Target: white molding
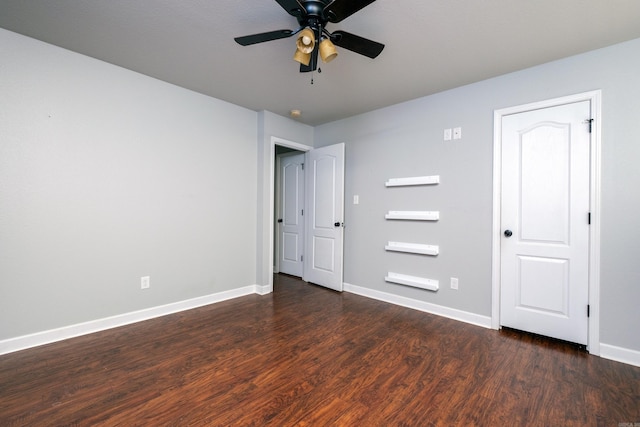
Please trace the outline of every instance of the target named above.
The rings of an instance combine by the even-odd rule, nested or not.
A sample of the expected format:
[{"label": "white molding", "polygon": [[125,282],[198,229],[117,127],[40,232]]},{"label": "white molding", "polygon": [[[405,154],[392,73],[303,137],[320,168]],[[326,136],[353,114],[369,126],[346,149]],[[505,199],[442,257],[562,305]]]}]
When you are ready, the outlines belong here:
[{"label": "white molding", "polygon": [[81,323],[0,341],[0,355],[35,347],[101,331],[122,326],[204,306],[251,294],[257,293],[262,295],[263,287],[254,285],[244,287],[159,306]]},{"label": "white molding", "polygon": [[255,285],[255,293],[262,296],[273,292],[273,285],[270,286],[266,285],[265,286]]},{"label": "white molding", "polygon": [[491,328],[491,317],[480,315],[439,305],[400,296],[354,285],[348,283],[344,283],[344,291],[393,304],[440,316],[487,328]]},{"label": "white molding", "polygon": [[635,366],[640,367],[640,351],[633,350],[624,348],[602,343],[600,343],[600,357]]},{"label": "white molding", "polygon": [[[269,197],[268,202],[269,206],[267,212],[262,212],[264,225],[265,215],[269,225],[268,236],[268,252],[267,261],[269,272],[267,279],[266,288],[273,290],[273,283],[274,257],[274,243],[275,235],[274,231],[275,211],[275,169],[276,165],[275,146],[281,146],[291,148],[303,152],[313,149],[313,147],[302,144],[272,135],[269,140],[267,157],[269,162],[269,170],[264,172],[263,179],[268,179],[269,184]],[[263,250],[264,248],[258,249]]]},{"label": "white molding", "polygon": [[589,294],[590,316],[588,322],[588,351],[594,355],[600,355],[600,279],[601,181],[601,90],[596,90],[574,95],[496,110],[494,112],[493,179],[493,208],[492,273],[492,305],[491,326],[494,330],[500,328],[500,284],[501,228],[501,177],[502,117],[507,115],[583,101],[591,102],[592,124],[591,143],[590,186],[591,214],[589,272]]},{"label": "white molding", "polygon": [[601,351],[600,334],[600,269],[601,263],[600,259],[601,237],[601,120],[601,91],[597,90],[584,95],[590,97],[593,121],[592,126],[591,165],[590,197],[591,201],[590,206],[591,217],[590,236],[589,271],[589,302],[590,306],[589,329],[589,342],[588,349],[591,354],[600,355]]},{"label": "white molding", "polygon": [[409,177],[401,178],[391,178],[385,183],[386,187],[405,186],[430,185],[439,184],[440,180],[440,175],[434,175],[432,176]]},{"label": "white molding", "polygon": [[410,253],[420,254],[427,255],[435,256],[439,254],[439,246],[437,245],[420,244],[414,243],[399,242],[389,241],[387,245],[385,246],[385,250],[390,251]]},{"label": "white molding", "polygon": [[385,216],[386,219],[401,220],[408,220],[431,221],[439,221],[439,211],[389,211]]},{"label": "white molding", "polygon": [[[442,306],[391,294],[354,285],[348,283],[344,283],[344,291],[389,303],[413,309],[483,327],[494,329],[492,325],[492,318]],[[599,353],[594,355],[607,359],[631,365],[640,367],[640,351],[620,347],[603,343],[598,343]]]}]

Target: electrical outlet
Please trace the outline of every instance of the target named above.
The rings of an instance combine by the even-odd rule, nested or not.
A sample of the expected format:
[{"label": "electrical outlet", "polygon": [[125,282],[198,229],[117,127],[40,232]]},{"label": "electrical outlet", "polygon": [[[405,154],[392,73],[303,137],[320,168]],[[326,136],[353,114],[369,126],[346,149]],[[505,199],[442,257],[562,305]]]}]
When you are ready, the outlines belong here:
[{"label": "electrical outlet", "polygon": [[444,141],[450,141],[452,138],[452,129],[450,128],[446,129],[444,129],[444,133],[443,135]]},{"label": "electrical outlet", "polygon": [[459,282],[458,278],[451,277],[450,281],[450,285],[451,289],[458,290],[458,286]]},{"label": "electrical outlet", "polygon": [[457,127],[453,129],[453,138],[454,140],[461,139],[462,137],[462,132],[461,127]]},{"label": "electrical outlet", "polygon": [[150,276],[143,276],[145,277],[141,277],[141,289],[148,289],[150,286]]}]

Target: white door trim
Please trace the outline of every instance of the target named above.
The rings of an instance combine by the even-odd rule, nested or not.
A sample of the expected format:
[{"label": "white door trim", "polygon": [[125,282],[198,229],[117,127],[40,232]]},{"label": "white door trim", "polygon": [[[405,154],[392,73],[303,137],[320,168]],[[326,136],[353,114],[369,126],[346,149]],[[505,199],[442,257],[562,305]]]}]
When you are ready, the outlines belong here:
[{"label": "white door trim", "polygon": [[587,349],[591,354],[600,355],[599,329],[600,297],[600,248],[601,152],[601,91],[597,90],[579,94],[512,107],[501,109],[494,111],[493,179],[493,218],[492,283],[492,312],[491,325],[493,329],[500,329],[501,249],[501,186],[502,118],[507,115],[582,101],[591,101],[592,125],[590,155],[590,200],[591,226],[589,232],[589,295],[590,315],[588,323],[589,332]]},{"label": "white door trim", "polygon": [[[276,145],[282,146],[295,149],[304,152],[311,150],[313,147],[298,143],[274,136],[271,136],[268,149],[269,169],[269,206],[267,215],[268,219],[269,229],[268,233],[269,237],[268,244],[268,256],[267,263],[269,271],[273,272],[274,258],[275,200],[275,170],[276,162],[275,149]],[[273,274],[268,274],[267,283],[265,291],[268,293],[273,292]]]}]

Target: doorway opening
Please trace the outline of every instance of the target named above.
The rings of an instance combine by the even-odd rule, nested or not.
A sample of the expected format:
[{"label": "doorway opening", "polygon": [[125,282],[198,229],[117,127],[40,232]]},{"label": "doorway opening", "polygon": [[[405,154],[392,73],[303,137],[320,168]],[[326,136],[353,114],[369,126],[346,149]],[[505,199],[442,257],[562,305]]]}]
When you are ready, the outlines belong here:
[{"label": "doorway opening", "polygon": [[304,151],[306,164],[304,198],[304,251],[308,256],[304,259],[303,280],[336,290],[343,291],[343,285],[344,195],[345,145],[341,143],[315,148],[277,138],[272,136],[268,148],[265,152],[265,159],[269,165],[264,170],[264,195],[269,194],[269,198],[264,198],[265,206],[263,218],[263,234],[266,238],[262,242],[262,251],[259,255],[260,269],[259,280],[263,283],[261,293],[273,292],[274,253],[277,219],[275,213],[275,190],[276,160],[275,149],[277,145]]},{"label": "doorway opening", "polygon": [[276,221],[273,226],[274,230],[274,273],[282,273],[301,278],[304,274],[304,239],[305,235],[304,222],[305,182],[304,165],[304,152],[288,147],[277,145],[275,149],[276,161],[274,187],[275,201],[274,205]]},{"label": "doorway opening", "polygon": [[309,146],[292,141],[272,136],[270,140],[270,144],[268,151],[270,159],[269,164],[269,175],[270,189],[268,215],[269,219],[269,226],[268,257],[267,261],[270,272],[268,275],[268,292],[273,292],[273,273],[278,273],[278,266],[276,263],[279,246],[277,241],[278,231],[278,222],[277,209],[278,205],[276,189],[278,185],[278,157],[286,153],[304,153],[314,148]]}]

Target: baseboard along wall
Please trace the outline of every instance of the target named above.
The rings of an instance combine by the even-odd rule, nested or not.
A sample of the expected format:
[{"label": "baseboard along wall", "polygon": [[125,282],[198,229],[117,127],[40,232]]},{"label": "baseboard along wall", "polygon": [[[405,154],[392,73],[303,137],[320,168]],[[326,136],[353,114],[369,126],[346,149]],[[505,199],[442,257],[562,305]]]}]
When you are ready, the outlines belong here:
[{"label": "baseboard along wall", "polygon": [[[251,294],[265,295],[273,291],[269,286],[250,285],[245,287],[137,311],[27,335],[0,341],[0,355],[6,354],[101,331],[147,320],[154,318],[200,307]],[[347,283],[344,283],[344,291],[358,295],[467,323],[491,329],[491,317],[476,314],[379,291]],[[640,351],[633,350],[607,344],[600,343],[600,357],[640,367]]]},{"label": "baseboard along wall", "polygon": [[238,297],[253,294],[263,295],[264,290],[262,286],[253,285],[245,287],[204,296],[132,312],[54,329],[0,341],[0,355],[22,350],[72,338],[147,320],[158,317],[192,309]]}]

